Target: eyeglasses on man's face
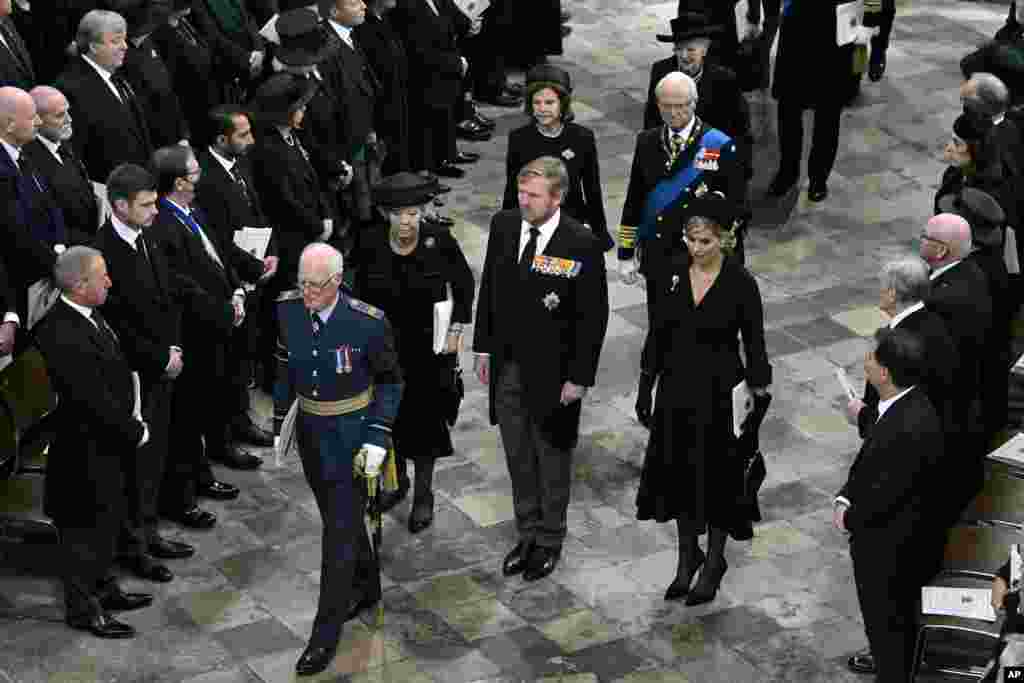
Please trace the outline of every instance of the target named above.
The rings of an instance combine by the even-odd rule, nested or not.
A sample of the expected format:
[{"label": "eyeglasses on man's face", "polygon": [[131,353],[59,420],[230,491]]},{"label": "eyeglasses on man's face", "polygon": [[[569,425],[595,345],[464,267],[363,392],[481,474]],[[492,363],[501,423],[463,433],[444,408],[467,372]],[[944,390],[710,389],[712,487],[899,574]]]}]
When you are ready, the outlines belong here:
[{"label": "eyeglasses on man's face", "polygon": [[331,275],[322,281],[318,282],[309,280],[301,279],[296,283],[298,289],[302,291],[320,292],[324,290],[334,279],[340,275],[339,272]]}]

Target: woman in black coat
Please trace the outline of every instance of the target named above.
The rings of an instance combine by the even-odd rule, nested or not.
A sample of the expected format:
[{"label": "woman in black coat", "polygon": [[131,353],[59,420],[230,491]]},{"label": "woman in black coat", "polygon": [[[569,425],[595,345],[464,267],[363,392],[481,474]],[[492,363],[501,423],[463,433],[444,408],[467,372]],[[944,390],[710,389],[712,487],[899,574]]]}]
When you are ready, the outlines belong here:
[{"label": "woman in black coat", "polygon": [[[664,291],[651,315],[651,327],[645,344],[636,410],[639,420],[651,429],[637,497],[638,520],[677,521],[680,550],[677,573],[664,598],[671,600],[687,596],[687,606],[712,601],[727,567],[724,552],[726,538],[749,528],[742,499],[743,460],[733,427],[732,396],[734,386],[745,380],[755,396],[755,420],[763,418],[772,373],[765,350],[762,301],[754,277],[724,250],[722,243],[732,241],[731,227],[738,212],[725,198],[703,198],[692,201],[692,218],[687,222],[684,239],[688,250],[677,250],[674,267],[663,269],[651,285]],[[708,556],[700,550],[696,537],[708,531]],[[659,384],[655,409],[651,414],[651,394],[655,381]],[[694,589],[689,591],[691,580],[703,563],[704,568]],[[756,433],[757,425],[748,420],[743,432]],[[746,366],[741,359],[738,337],[743,339]]]},{"label": "woman in black coat", "polygon": [[[446,417],[444,383],[456,366],[463,325],[471,321],[475,282],[473,274],[457,241],[447,230],[421,221],[424,206],[437,190],[436,180],[427,180],[418,174],[400,173],[386,178],[374,188],[374,202],[387,213],[387,224],[365,232],[358,248],[359,267],[355,282],[355,296],[383,310],[392,326],[404,380],[403,395],[393,433],[400,489],[381,501],[381,509],[390,509],[406,496],[409,487],[406,460],[412,460],[415,467],[414,501],[408,529],[415,534],[433,522],[432,476],[436,459],[454,453]],[[454,304],[443,353],[433,353],[433,305],[450,297]]]},{"label": "woman in black coat", "polygon": [[998,157],[1001,151],[985,147],[983,143],[991,127],[991,122],[962,113],[954,122],[951,140],[944,147],[943,160],[950,164],[944,171],[934,198],[934,213],[941,213],[940,203],[944,197],[958,196],[964,187],[974,187],[993,195],[1006,213],[1010,225],[1017,226],[1016,213],[1016,198],[1013,192],[1013,183],[1008,183],[1007,170]]},{"label": "woman in black coat", "polygon": [[607,229],[595,136],[588,128],[572,122],[570,75],[562,69],[548,65],[542,65],[530,70],[527,76],[526,100],[525,109],[532,122],[510,132],[507,159],[507,179],[503,204],[503,209],[515,209],[519,208],[517,174],[526,164],[542,156],[549,156],[561,159],[566,167],[570,181],[561,206],[562,210],[591,229],[598,238],[604,252],[612,248],[614,243]]}]

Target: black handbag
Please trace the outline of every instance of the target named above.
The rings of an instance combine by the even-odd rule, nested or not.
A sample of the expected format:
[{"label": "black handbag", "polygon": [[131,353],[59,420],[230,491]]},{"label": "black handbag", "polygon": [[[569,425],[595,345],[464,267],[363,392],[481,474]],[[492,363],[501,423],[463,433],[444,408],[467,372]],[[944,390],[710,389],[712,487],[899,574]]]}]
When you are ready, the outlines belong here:
[{"label": "black handbag", "polygon": [[447,424],[451,427],[456,423],[461,403],[464,397],[465,391],[461,368],[459,362],[457,353],[444,355],[445,360],[441,366],[440,389],[440,399],[442,407],[442,414]]}]

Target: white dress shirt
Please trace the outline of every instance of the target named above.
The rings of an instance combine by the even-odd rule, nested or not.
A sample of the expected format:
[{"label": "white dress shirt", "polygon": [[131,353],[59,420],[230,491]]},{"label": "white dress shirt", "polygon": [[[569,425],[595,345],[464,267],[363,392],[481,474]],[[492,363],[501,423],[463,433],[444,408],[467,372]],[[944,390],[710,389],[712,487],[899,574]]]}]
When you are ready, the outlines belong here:
[{"label": "white dress shirt", "polygon": [[213,146],[209,146],[208,149],[214,159],[217,160],[224,169],[230,176],[234,167],[238,161],[236,160],[228,159],[217,152],[217,151]]},{"label": "white dress shirt", "polygon": [[535,255],[541,255],[560,221],[560,209],[557,209],[550,219],[539,226],[534,226],[524,220],[521,224],[521,232],[518,251],[520,260],[530,237],[530,229],[536,227],[540,230],[537,239]]},{"label": "white dress shirt", "polygon": [[917,311],[924,309],[925,305],[923,301],[919,301],[914,304],[902,310],[891,319],[888,326],[891,329],[895,329],[899,323]]},{"label": "white dress shirt", "polygon": [[697,120],[696,116],[694,115],[686,126],[677,133],[669,126],[669,140],[676,134],[681,135],[684,145],[692,132]]},{"label": "white dress shirt", "polygon": [[59,150],[62,143],[52,141],[48,138],[42,135],[37,135],[36,138],[51,154],[56,159],[59,164],[63,165],[64,161],[60,156]]},{"label": "white dress shirt", "polygon": [[334,301],[322,310],[315,313],[319,318],[323,324],[327,324],[340,299],[340,295],[335,297]]},{"label": "white dress shirt", "polygon": [[957,260],[950,263],[944,265],[932,271],[930,275],[930,280],[934,280],[947,271],[959,264],[962,260]]},{"label": "white dress shirt", "polygon": [[115,214],[111,214],[110,219],[113,227],[117,235],[127,243],[134,251],[138,251],[137,241],[142,231],[129,226],[119,219]]},{"label": "white dress shirt", "polygon": [[114,93],[118,100],[123,102],[121,94],[117,87],[112,82],[112,75],[114,74],[98,64],[89,57],[83,54],[82,57],[101,77],[109,89]]},{"label": "white dress shirt", "polygon": [[329,20],[329,24],[333,29],[339,38],[347,45],[351,48],[355,49],[354,43],[351,34],[352,28],[344,26],[333,20]]},{"label": "white dress shirt", "polygon": [[[206,235],[202,227],[193,217],[193,220],[196,224],[198,228],[198,233],[205,250],[210,257],[223,268],[225,267],[213,244]],[[176,204],[174,201],[167,197],[164,197],[167,201],[188,216],[192,214],[191,209],[186,208]],[[190,225],[185,227],[191,231]]]}]

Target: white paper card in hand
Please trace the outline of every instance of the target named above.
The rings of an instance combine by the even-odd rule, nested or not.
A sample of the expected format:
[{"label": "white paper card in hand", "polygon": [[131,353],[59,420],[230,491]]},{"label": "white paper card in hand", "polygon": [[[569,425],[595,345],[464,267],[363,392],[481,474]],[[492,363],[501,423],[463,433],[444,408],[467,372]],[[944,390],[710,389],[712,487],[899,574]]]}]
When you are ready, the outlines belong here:
[{"label": "white paper card in hand", "polygon": [[434,303],[433,324],[433,350],[435,354],[439,354],[443,352],[446,344],[446,340],[452,316],[453,308],[453,300],[450,298],[443,301]]},{"label": "white paper card in hand", "polygon": [[456,5],[462,13],[472,21],[476,21],[481,17],[482,13],[490,7],[490,0],[455,0]]},{"label": "white paper card in hand", "polygon": [[1007,225],[1005,229],[1004,252],[1004,261],[1009,274],[1018,274],[1021,272],[1015,233],[1015,229]]},{"label": "white paper card in hand", "polygon": [[1020,467],[1024,466],[1024,434],[1017,434],[1001,446],[987,455],[987,458],[1015,466]]},{"label": "white paper card in hand", "polygon": [[836,6],[836,42],[837,46],[847,45],[856,41],[860,33],[858,29],[863,24],[864,10],[863,0],[854,0],[856,1],[842,4]]},{"label": "white paper card in hand", "polygon": [[1022,574],[1021,544],[1011,544],[1010,549],[1010,558],[1009,562],[1010,574],[1010,582],[1009,586],[1011,591],[1019,591]]},{"label": "white paper card in hand", "polygon": [[929,586],[923,586],[922,591],[922,613],[927,614],[949,616],[993,622],[996,621],[996,615],[990,601],[990,588],[960,588]]},{"label": "white paper card in hand", "polygon": [[1024,375],[1024,355],[1020,356],[1011,368],[1011,374]]},{"label": "white paper card in hand", "polygon": [[133,417],[137,420],[142,420],[142,408],[141,385],[140,376],[138,372],[133,371],[132,374],[134,397]]},{"label": "white paper card in hand", "polygon": [[752,394],[745,380],[735,386],[732,392],[732,402],[734,434],[738,439],[742,433],[742,425],[746,418],[753,410],[754,406],[754,402]]},{"label": "white paper card in hand", "polygon": [[272,233],[272,228],[264,228],[244,227],[240,230],[236,230],[234,234],[234,241],[236,245],[251,255],[261,260],[265,258],[267,249]]},{"label": "white paper card in hand", "polygon": [[851,381],[843,368],[839,366],[835,366],[834,369],[835,375],[845,394],[849,400],[853,400],[857,398],[856,390],[855,390]]}]

